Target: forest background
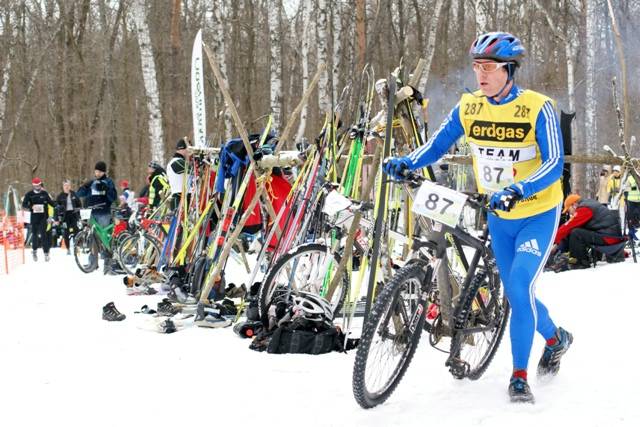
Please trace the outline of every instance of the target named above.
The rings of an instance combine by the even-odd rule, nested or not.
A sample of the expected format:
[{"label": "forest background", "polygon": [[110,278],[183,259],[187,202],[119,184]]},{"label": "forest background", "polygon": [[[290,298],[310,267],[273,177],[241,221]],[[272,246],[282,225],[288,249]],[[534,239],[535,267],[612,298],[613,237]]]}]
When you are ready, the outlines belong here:
[{"label": "forest background", "polygon": [[[28,190],[31,177],[40,176],[51,193],[57,194],[65,177],[79,184],[91,176],[96,160],[105,160],[114,179],[128,179],[136,191],[144,185],[148,160],[167,161],[178,138],[191,134],[190,62],[192,42],[198,30],[203,28],[203,39],[214,51],[248,131],[260,132],[268,113],[274,114],[276,126],[283,128],[320,63],[328,65],[296,128],[297,138],[317,136],[325,115],[346,84],[357,88],[364,63],[372,66],[376,78],[384,78],[402,62],[410,71],[421,57],[429,64],[420,84],[429,100],[430,128],[435,129],[466,88],[476,88],[467,49],[478,33],[496,30],[512,32],[521,38],[528,51],[522,68],[517,72],[517,83],[555,98],[559,109],[574,112],[573,153],[602,154],[602,145],[618,146],[618,127],[612,100],[611,79],[622,75],[607,0],[118,0],[0,0],[0,192],[12,185],[22,192]],[[620,28],[627,67],[628,135],[640,135],[640,0],[611,0],[613,14]],[[210,69],[204,66],[208,132],[216,142],[235,133]],[[600,166],[574,166],[574,187],[586,194],[593,192]],[[349,109],[358,103],[353,89]],[[631,152],[637,156],[640,151],[636,145]]]}]

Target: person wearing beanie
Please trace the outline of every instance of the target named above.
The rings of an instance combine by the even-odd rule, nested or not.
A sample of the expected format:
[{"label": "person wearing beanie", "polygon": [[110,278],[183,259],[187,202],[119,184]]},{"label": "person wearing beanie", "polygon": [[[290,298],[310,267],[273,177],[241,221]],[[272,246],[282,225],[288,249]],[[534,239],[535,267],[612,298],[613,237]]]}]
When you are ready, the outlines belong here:
[{"label": "person wearing beanie", "polygon": [[621,231],[619,216],[616,211],[611,211],[596,200],[586,199],[577,194],[569,194],[565,200],[563,213],[569,213],[570,219],[559,227],[555,238],[553,251],[569,252],[569,263],[571,268],[576,269],[590,268],[591,264],[587,252],[587,248],[595,246],[606,246],[618,244],[624,240]]},{"label": "person wearing beanie", "polygon": [[63,237],[67,250],[67,254],[70,255],[70,238],[74,236],[77,231],[79,216],[78,208],[81,208],[81,202],[78,196],[71,188],[71,181],[67,179],[63,181],[63,191],[57,196],[56,203],[56,211],[60,221],[63,225]]},{"label": "person wearing beanie", "polygon": [[89,180],[78,189],[77,193],[78,197],[85,199],[85,205],[92,208],[92,215],[101,226],[106,227],[111,223],[111,206],[117,198],[117,193],[113,181],[106,175],[107,167],[105,161],[99,161],[95,164],[94,173],[94,178]]},{"label": "person wearing beanie", "polygon": [[[85,199],[85,206],[92,209],[91,217],[102,227],[107,227],[112,223],[111,206],[117,198],[117,193],[114,183],[107,175],[107,164],[103,161],[99,161],[95,164],[94,173],[94,178],[89,180],[80,187],[77,192],[78,197]],[[105,274],[112,271],[112,262],[108,254],[104,254],[105,258],[104,269]]]},{"label": "person wearing beanie", "polygon": [[167,176],[171,190],[172,200],[172,210],[176,210],[178,208],[183,190],[186,165],[186,161],[189,157],[188,146],[188,138],[185,136],[177,141],[176,148],[174,155],[167,165]]},{"label": "person wearing beanie", "polygon": [[37,249],[42,246],[45,258],[45,261],[49,261],[50,240],[47,234],[47,227],[49,219],[49,207],[53,207],[54,204],[48,192],[44,190],[42,180],[37,177],[32,180],[32,190],[26,193],[22,203],[22,207],[30,212],[30,223],[32,239],[32,254],[34,261],[37,261]]},{"label": "person wearing beanie", "polygon": [[148,213],[151,214],[155,208],[159,207],[165,198],[169,194],[170,188],[166,175],[166,172],[162,166],[156,161],[150,161],[148,164],[149,184],[148,207],[150,208]]}]

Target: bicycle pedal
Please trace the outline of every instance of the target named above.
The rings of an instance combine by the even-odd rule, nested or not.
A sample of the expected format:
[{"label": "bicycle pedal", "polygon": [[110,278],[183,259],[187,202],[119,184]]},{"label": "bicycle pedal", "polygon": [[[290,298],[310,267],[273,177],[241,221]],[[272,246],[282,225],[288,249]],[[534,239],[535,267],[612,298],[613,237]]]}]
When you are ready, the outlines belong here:
[{"label": "bicycle pedal", "polygon": [[463,379],[469,375],[470,369],[470,365],[465,361],[461,359],[457,358],[451,358],[447,360],[445,366],[449,366],[449,370],[453,377],[457,379]]}]

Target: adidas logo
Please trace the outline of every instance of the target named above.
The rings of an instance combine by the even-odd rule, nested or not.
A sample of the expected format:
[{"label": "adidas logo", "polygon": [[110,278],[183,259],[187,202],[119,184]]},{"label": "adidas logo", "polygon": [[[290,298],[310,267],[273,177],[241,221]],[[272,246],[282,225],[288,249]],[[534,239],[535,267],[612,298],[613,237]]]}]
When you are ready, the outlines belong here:
[{"label": "adidas logo", "polygon": [[519,248],[518,247],[517,252],[526,252],[530,253],[539,257],[541,256],[541,252],[539,249],[538,243],[536,239],[532,239],[530,240],[525,242],[521,244]]}]

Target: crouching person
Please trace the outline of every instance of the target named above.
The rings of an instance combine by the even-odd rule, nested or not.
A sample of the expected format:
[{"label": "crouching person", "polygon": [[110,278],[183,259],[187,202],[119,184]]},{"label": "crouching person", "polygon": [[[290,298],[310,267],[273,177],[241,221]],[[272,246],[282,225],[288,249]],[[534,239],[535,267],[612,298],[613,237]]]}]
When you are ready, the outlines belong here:
[{"label": "crouching person", "polygon": [[555,251],[569,252],[569,268],[574,269],[590,268],[591,264],[588,249],[599,250],[605,253],[608,261],[616,261],[624,259],[623,243],[626,239],[622,236],[619,217],[616,211],[611,211],[596,200],[584,199],[576,194],[569,194],[565,200],[563,213],[569,213],[570,219],[559,227],[555,239]]}]

